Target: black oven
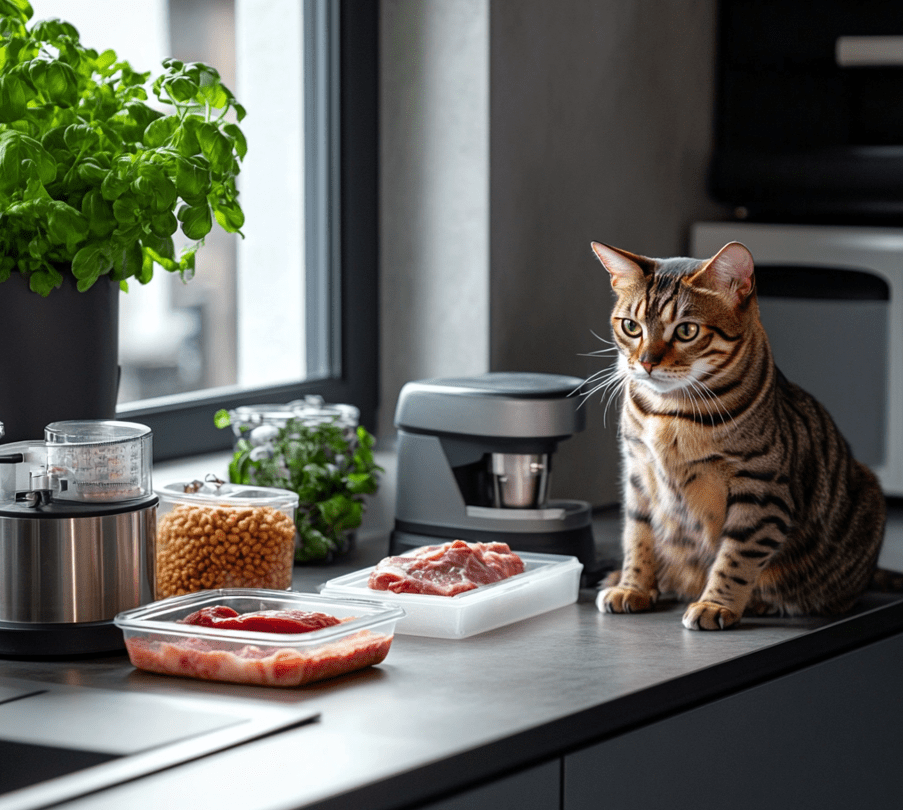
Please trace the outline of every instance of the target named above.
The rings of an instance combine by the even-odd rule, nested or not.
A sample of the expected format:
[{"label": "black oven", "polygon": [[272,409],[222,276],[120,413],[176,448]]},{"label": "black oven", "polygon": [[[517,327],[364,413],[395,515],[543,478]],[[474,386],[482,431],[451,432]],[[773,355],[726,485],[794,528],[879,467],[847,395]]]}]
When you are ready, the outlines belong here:
[{"label": "black oven", "polygon": [[756,219],[813,220],[831,218],[889,218],[903,213],[903,3],[898,0],[720,0],[717,41],[717,76],[714,124],[714,151],[709,180],[713,197]]}]

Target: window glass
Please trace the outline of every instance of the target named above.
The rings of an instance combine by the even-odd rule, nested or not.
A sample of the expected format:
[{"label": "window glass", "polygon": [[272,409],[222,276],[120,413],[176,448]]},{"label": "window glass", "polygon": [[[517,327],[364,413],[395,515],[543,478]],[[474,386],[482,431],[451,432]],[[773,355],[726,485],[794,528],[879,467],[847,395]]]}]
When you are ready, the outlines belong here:
[{"label": "window glass", "polygon": [[[309,249],[305,226],[305,115],[317,110],[305,102],[304,11],[312,5],[291,0],[33,0],[34,20],[59,17],[75,25],[84,45],[101,51],[111,48],[137,70],[159,75],[164,57],[206,62],[216,68],[248,113],[240,125],[250,145],[239,176],[240,201],[245,215],[244,239],[214,226],[197,255],[195,277],[187,282],[156,267],[154,279],[146,287],[134,282],[120,300],[120,406],[232,390],[256,389],[296,383],[308,377],[307,318],[305,255]],[[318,321],[312,342],[318,345],[329,342],[329,325]],[[188,240],[179,231],[175,236],[177,255]]]}]

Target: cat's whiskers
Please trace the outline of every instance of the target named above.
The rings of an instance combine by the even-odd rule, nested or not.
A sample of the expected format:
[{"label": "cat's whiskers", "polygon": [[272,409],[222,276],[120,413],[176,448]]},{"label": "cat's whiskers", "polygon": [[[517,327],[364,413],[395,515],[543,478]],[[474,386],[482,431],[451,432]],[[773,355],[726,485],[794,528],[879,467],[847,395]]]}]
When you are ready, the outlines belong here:
[{"label": "cat's whiskers", "polygon": [[621,392],[626,381],[626,375],[618,364],[611,366],[598,371],[586,379],[572,394],[579,392],[587,385],[593,385],[590,389],[581,394],[581,401],[577,408],[584,406],[587,400],[598,392],[602,391],[602,400],[604,404],[603,415],[603,425],[607,424],[607,412],[612,403]]},{"label": "cat's whiskers", "polygon": [[592,376],[585,381],[581,387],[587,384],[597,383],[594,386],[584,393],[581,404],[585,403],[588,398],[600,391],[608,393],[616,391],[622,381],[622,375],[617,365],[603,370]]},{"label": "cat's whiskers", "polygon": [[617,355],[620,350],[617,344],[613,341],[602,337],[592,330],[590,330],[591,334],[602,343],[606,344],[606,347],[598,350],[581,354],[578,356],[589,357],[597,357],[609,354]]},{"label": "cat's whiskers", "polygon": [[[700,403],[704,405],[713,424],[716,416],[720,417],[722,425],[726,424],[726,417],[734,422],[733,416],[725,409],[719,397],[703,382],[690,375],[688,377],[689,387],[699,397]],[[712,404],[715,408],[715,412],[712,411]]]},{"label": "cat's whiskers", "polygon": [[599,335],[594,330],[590,330],[590,333],[597,339],[601,342],[613,347],[617,348],[617,344],[613,341]]},{"label": "cat's whiskers", "polygon": [[578,392],[586,386],[587,384],[592,383],[604,377],[608,377],[614,369],[614,366],[608,366],[597,371],[588,377],[575,389],[571,393],[571,395]]},{"label": "cat's whiskers", "polygon": [[606,396],[603,412],[603,426],[607,426],[607,414],[609,409],[612,404],[625,389],[627,382],[627,377],[623,374],[617,374],[613,382],[617,384],[611,384]]},{"label": "cat's whiskers", "polygon": [[[581,398],[578,408],[582,407],[592,396],[601,391],[603,405],[603,426],[607,421],[607,412],[612,403],[622,390],[626,380],[625,375],[618,362],[597,371],[585,379],[570,395],[580,394]],[[606,345],[604,348],[578,355],[584,357],[604,357],[608,355],[618,356],[620,352],[618,345],[613,341],[601,336],[593,330],[589,332],[598,340]],[[588,386],[593,386],[588,390],[584,390]]]},{"label": "cat's whiskers", "polygon": [[694,418],[698,417],[701,422],[702,419],[702,411],[700,406],[699,408],[696,399],[691,392],[693,387],[689,386],[685,386],[678,390],[682,400],[688,403],[692,411]]}]

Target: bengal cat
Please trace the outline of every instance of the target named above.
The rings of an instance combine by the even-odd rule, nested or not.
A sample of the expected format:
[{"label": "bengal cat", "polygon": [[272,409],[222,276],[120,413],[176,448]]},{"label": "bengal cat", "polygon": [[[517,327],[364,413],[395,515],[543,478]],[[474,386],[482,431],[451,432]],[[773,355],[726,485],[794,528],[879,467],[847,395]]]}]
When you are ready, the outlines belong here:
[{"label": "bengal cat", "polygon": [[622,569],[607,581],[597,597],[598,609],[616,614],[648,610],[662,592],[690,601],[682,622],[689,629],[724,629],[736,624],[744,613],[794,615],[843,613],[852,607],[870,581],[884,534],[885,500],[876,476],[856,460],[826,410],[810,395],[786,379],[776,367],[759,317],[753,259],[746,247],[734,241],[706,261],[684,258],[650,259],[598,243],[592,249],[608,271],[616,298],[611,321],[619,358],[608,384],[622,392],[620,436],[624,514]]}]

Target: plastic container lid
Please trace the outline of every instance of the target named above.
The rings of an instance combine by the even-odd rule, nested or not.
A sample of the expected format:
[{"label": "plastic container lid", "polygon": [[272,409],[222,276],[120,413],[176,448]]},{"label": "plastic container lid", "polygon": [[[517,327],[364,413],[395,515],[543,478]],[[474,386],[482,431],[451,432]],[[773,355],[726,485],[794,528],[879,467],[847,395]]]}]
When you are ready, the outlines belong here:
[{"label": "plastic container lid", "polygon": [[207,506],[222,505],[241,507],[253,507],[268,506],[283,511],[290,508],[296,509],[300,500],[298,494],[287,490],[270,487],[261,487],[229,483],[210,476],[204,481],[191,481],[173,482],[155,490],[161,501],[161,505],[176,503],[194,504]]},{"label": "plastic container lid", "polygon": [[118,444],[139,445],[140,441],[151,436],[151,429],[143,424],[110,420],[70,420],[51,423],[45,427],[45,441],[49,444],[101,445]]}]

